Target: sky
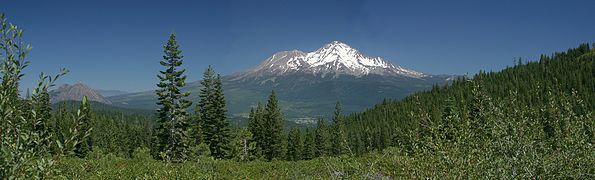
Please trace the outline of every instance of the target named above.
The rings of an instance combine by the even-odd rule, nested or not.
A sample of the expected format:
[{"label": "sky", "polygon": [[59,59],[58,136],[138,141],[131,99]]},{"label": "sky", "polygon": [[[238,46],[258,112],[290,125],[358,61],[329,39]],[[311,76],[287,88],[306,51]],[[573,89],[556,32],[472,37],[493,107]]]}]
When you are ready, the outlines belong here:
[{"label": "sky", "polygon": [[67,1],[23,0],[0,0],[0,12],[4,13],[10,22],[26,30],[23,39],[34,47],[27,57],[31,64],[25,72],[22,87],[33,87],[40,72],[56,74],[60,68],[67,68],[71,73],[59,80],[58,84],[83,82],[95,88],[134,92],[154,89],[163,53],[163,47],[170,33],[176,33],[184,58],[183,67],[187,69],[188,81],[200,80],[207,65],[212,65],[217,73],[226,75],[245,70],[255,66],[276,52],[295,49],[310,52],[334,40],[343,42],[370,56],[379,56],[401,66],[431,74],[474,74],[480,70],[497,71],[514,64],[513,58],[534,60],[541,54],[549,54],[575,47],[582,43],[595,43],[595,24],[593,20],[594,0],[497,0],[437,1],[363,0],[236,0],[191,1],[113,0],[90,1],[86,0]]}]

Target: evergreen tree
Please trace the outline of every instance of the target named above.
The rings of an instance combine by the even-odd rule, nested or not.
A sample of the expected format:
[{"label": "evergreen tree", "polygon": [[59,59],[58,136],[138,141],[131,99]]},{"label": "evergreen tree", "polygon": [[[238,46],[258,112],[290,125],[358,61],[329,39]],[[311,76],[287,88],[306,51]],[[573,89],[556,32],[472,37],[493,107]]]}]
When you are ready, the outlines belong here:
[{"label": "evergreen tree", "polygon": [[457,136],[457,130],[460,125],[461,121],[459,116],[459,112],[455,106],[454,101],[451,97],[446,100],[446,104],[444,108],[441,120],[442,120],[439,128],[440,128],[441,137],[440,138],[447,141],[454,141]]},{"label": "evergreen tree", "polygon": [[199,105],[195,106],[194,114],[190,123],[191,125],[190,136],[192,140],[191,146],[195,146],[200,144],[204,142],[204,138],[203,136],[204,132],[202,130],[203,123],[202,118],[201,109]]},{"label": "evergreen tree", "polygon": [[330,140],[328,130],[328,128],[324,120],[325,119],[319,119],[317,125],[317,127],[315,131],[315,137],[316,149],[315,156],[318,157],[326,156],[330,154]]},{"label": "evergreen tree", "polygon": [[260,104],[262,103],[258,103],[255,109],[251,109],[251,111],[249,115],[249,120],[248,127],[249,131],[253,134],[253,141],[255,142],[256,146],[253,153],[255,156],[260,157],[263,155],[263,151],[265,142],[265,137],[268,136],[264,133],[268,132],[263,128],[265,127],[264,120],[264,107]]},{"label": "evergreen tree", "polygon": [[345,129],[345,124],[344,126],[342,111],[340,102],[337,102],[335,107],[335,111],[333,115],[333,124],[331,130],[331,150],[333,155],[339,155],[345,153],[347,146],[347,144],[343,143],[347,140],[344,133]]},{"label": "evergreen tree", "polygon": [[266,159],[271,160],[274,158],[281,158],[283,145],[282,143],[283,139],[282,132],[283,134],[283,119],[276,95],[274,90],[273,90],[266,105],[264,112],[263,125],[263,129],[265,133],[264,142],[262,147],[263,149],[263,154]]},{"label": "evergreen tree", "polygon": [[188,146],[190,142],[189,133],[189,117],[186,110],[192,103],[184,98],[190,96],[190,92],[181,92],[180,88],[184,87],[187,76],[183,74],[186,69],[179,69],[183,62],[179,46],[176,40],[176,36],[172,32],[167,43],[164,47],[164,53],[163,60],[159,63],[167,69],[161,71],[158,77],[160,81],[157,85],[159,89],[156,92],[159,101],[156,103],[161,107],[157,110],[158,120],[157,128],[155,131],[155,145],[154,154],[175,161],[186,159]]},{"label": "evergreen tree", "polygon": [[313,132],[309,130],[307,130],[304,140],[304,147],[302,153],[302,159],[307,160],[313,159],[315,157],[316,153],[316,147],[315,136]]},{"label": "evergreen tree", "polygon": [[203,87],[200,91],[199,97],[201,98],[198,105],[200,110],[202,128],[204,141],[210,148],[211,155],[216,158],[223,158],[227,156],[229,152],[230,134],[229,123],[226,116],[226,106],[225,99],[223,94],[221,78],[220,75],[216,75],[210,65],[205,72],[201,83]]},{"label": "evergreen tree", "polygon": [[286,159],[292,161],[302,160],[302,156],[304,144],[302,140],[300,130],[297,128],[292,128],[288,135],[287,146],[287,150]]}]

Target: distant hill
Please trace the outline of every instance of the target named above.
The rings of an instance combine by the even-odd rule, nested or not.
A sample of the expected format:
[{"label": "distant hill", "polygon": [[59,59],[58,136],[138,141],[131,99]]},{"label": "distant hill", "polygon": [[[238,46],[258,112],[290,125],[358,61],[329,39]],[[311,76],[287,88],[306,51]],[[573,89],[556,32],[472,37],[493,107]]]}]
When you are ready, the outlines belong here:
[{"label": "distant hill", "polygon": [[130,92],[118,90],[109,90],[97,89],[96,91],[101,95],[105,97],[115,96],[120,95],[127,94]]},{"label": "distant hill", "polygon": [[112,102],[104,97],[100,93],[86,85],[82,83],[78,83],[73,85],[65,84],[56,89],[50,91],[51,103],[55,103],[63,101],[80,101],[86,96],[89,101],[99,102],[105,104],[111,104]]}]

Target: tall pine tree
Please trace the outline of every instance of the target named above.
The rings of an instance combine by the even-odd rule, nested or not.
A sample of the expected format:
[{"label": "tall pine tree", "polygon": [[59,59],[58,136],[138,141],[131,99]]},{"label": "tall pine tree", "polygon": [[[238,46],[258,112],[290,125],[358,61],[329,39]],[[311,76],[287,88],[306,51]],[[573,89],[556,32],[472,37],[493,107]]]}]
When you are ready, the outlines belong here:
[{"label": "tall pine tree", "polygon": [[311,130],[307,130],[304,140],[304,147],[302,153],[302,159],[307,160],[312,159],[315,157],[316,149],[315,138],[314,134]]},{"label": "tall pine tree", "polygon": [[325,119],[319,119],[317,124],[317,128],[315,130],[315,136],[316,150],[315,155],[316,157],[320,157],[329,155],[330,145],[330,140],[329,135],[328,128],[324,120]]},{"label": "tall pine tree", "polygon": [[254,150],[253,154],[258,157],[262,157],[264,148],[263,146],[266,142],[265,143],[266,132],[264,128],[265,127],[264,120],[264,108],[261,103],[258,103],[255,109],[253,108],[250,113],[249,116],[249,122],[248,127],[249,131],[253,134],[253,142],[255,142],[256,146]]},{"label": "tall pine tree", "polygon": [[222,81],[220,75],[215,75],[215,72],[210,65],[205,72],[201,84],[203,87],[200,91],[199,95],[200,99],[198,107],[201,117],[201,121],[203,136],[205,143],[209,145],[211,155],[216,158],[223,158],[229,155],[230,131],[229,123],[226,116],[226,105],[222,87]]},{"label": "tall pine tree", "polygon": [[287,146],[287,152],[286,159],[292,161],[294,161],[301,160],[304,146],[304,144],[302,140],[300,130],[297,128],[292,128],[288,135]]},{"label": "tall pine tree", "polygon": [[342,110],[340,102],[337,102],[335,107],[335,111],[333,115],[333,124],[331,130],[332,130],[331,139],[331,152],[335,155],[339,155],[345,153],[347,148],[347,144],[345,143],[346,139],[345,134],[344,136],[345,131],[345,127],[343,119]]},{"label": "tall pine tree", "polygon": [[263,154],[266,159],[271,160],[274,158],[281,158],[282,154],[282,149],[283,135],[282,137],[283,129],[283,119],[281,111],[277,97],[273,89],[270,96],[264,111],[263,129],[266,135],[264,138],[263,149]]},{"label": "tall pine tree", "polygon": [[192,103],[184,98],[190,96],[190,92],[181,92],[181,88],[185,86],[186,75],[183,75],[186,69],[178,69],[183,64],[181,51],[177,42],[175,34],[172,33],[167,43],[164,47],[164,53],[163,60],[159,63],[167,69],[160,71],[160,75],[157,75],[160,81],[157,85],[159,89],[156,92],[159,101],[156,103],[161,107],[157,110],[158,122],[155,132],[155,144],[154,155],[162,156],[170,160],[176,161],[185,159],[187,155],[188,144],[190,143],[189,132],[189,117],[186,110]]}]

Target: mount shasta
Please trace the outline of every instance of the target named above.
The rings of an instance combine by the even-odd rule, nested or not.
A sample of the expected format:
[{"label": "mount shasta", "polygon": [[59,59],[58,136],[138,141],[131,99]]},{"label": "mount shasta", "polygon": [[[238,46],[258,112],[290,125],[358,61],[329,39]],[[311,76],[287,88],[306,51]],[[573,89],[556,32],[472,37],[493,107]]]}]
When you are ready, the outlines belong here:
[{"label": "mount shasta", "polygon": [[[429,89],[436,84],[442,85],[451,81],[456,76],[444,75],[432,75],[405,68],[378,57],[367,56],[346,44],[335,40],[313,52],[304,52],[297,50],[277,52],[253,69],[221,77],[230,117],[247,117],[251,107],[255,106],[258,102],[265,102],[272,89],[276,92],[280,101],[284,115],[287,119],[299,122],[313,122],[314,118],[330,116],[337,101],[341,102],[346,113],[361,111],[378,103],[385,99],[400,99],[412,93]],[[156,96],[153,90],[107,97],[112,105],[130,108],[156,109]],[[202,85],[198,81],[189,83],[182,90],[191,92],[190,99],[195,102],[199,100],[198,93]]]}]

